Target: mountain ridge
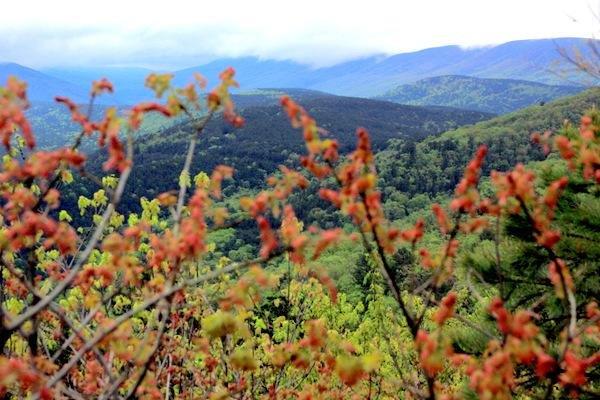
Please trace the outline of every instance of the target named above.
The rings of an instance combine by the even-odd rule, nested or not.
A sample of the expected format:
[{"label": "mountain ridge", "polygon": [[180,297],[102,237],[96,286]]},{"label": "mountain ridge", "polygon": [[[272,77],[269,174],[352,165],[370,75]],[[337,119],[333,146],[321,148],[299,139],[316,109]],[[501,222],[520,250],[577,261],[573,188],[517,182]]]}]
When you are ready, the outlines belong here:
[{"label": "mountain ridge", "polygon": [[459,75],[444,75],[419,80],[415,83],[400,85],[377,98],[402,104],[447,106],[503,114],[521,109],[534,104],[542,104],[564,96],[574,95],[586,89],[582,86],[570,86],[550,85],[524,80],[488,78],[482,78]]},{"label": "mountain ridge", "polygon": [[[195,175],[200,171],[210,171],[217,165],[224,164],[232,166],[236,171],[235,176],[241,187],[262,187],[267,176],[275,172],[279,165],[297,165],[305,146],[301,132],[291,127],[287,117],[279,104],[274,101],[270,105],[249,106],[238,111],[247,120],[243,128],[234,129],[219,117],[210,122],[198,141],[198,152],[191,169]],[[339,141],[341,154],[345,154],[355,147],[357,126],[363,126],[370,131],[374,148],[382,148],[389,139],[404,137],[420,138],[430,135],[435,135],[466,124],[471,124],[491,118],[492,114],[466,110],[459,110],[446,107],[427,107],[402,105],[379,100],[329,95],[312,97],[308,94],[301,103],[318,122],[320,127],[329,132]],[[156,133],[145,135],[136,143],[136,159],[130,184],[137,196],[152,197],[165,190],[178,179],[179,170],[170,166],[182,164],[192,130],[189,121],[159,129]],[[105,156],[103,151],[90,156],[90,171],[99,170]],[[123,199],[131,207],[138,207],[139,198]]]},{"label": "mountain ridge", "polygon": [[[473,48],[465,48],[455,45],[442,46],[387,56],[380,55],[361,58],[323,68],[314,68],[291,61],[280,61],[250,57],[217,59],[211,62],[174,71],[174,83],[180,85],[193,81],[192,72],[200,72],[209,79],[209,85],[215,85],[220,71],[230,65],[237,69],[236,76],[243,90],[264,87],[291,87],[317,90],[339,95],[359,97],[371,97],[381,95],[398,85],[416,82],[421,79],[444,75],[464,75],[483,78],[508,79],[519,79],[548,84],[590,84],[599,82],[591,82],[561,58],[558,49],[579,49],[583,55],[590,54],[587,38],[551,38],[513,41],[496,45]],[[143,77],[151,70],[129,67],[88,68],[48,68],[37,72],[78,87],[77,96],[86,97],[90,87],[83,84],[105,76],[114,81],[116,88],[116,95],[99,100],[105,102],[111,101],[116,104],[131,104],[141,100],[152,100],[152,93],[143,86]],[[7,74],[2,74],[0,65],[0,79]]]},{"label": "mountain ridge", "polygon": [[[380,94],[399,84],[414,82],[424,78],[443,75],[465,75],[486,78],[496,78],[519,79],[548,84],[565,84],[574,80],[580,84],[587,84],[586,77],[574,72],[571,66],[561,58],[558,48],[571,50],[576,47],[584,55],[591,53],[587,43],[591,38],[561,38],[518,40],[495,45],[472,48],[466,48],[456,45],[450,45],[423,49],[416,51],[396,54],[385,57],[373,56],[353,60],[328,67],[314,69],[287,61],[272,61],[249,57],[220,60],[174,72],[177,79],[182,82],[192,70],[207,71],[206,76],[215,80],[218,71],[210,71],[216,65],[223,67],[228,63],[237,67],[239,80],[242,87],[254,87],[265,86],[264,77],[269,77],[271,70],[277,70],[279,78],[286,66],[291,65],[288,83],[279,81],[277,86],[298,87],[319,90],[339,95],[370,97]],[[252,67],[263,74],[245,77],[245,72]]]},{"label": "mountain ridge", "polygon": [[32,100],[43,102],[52,102],[55,96],[60,95],[68,96],[78,102],[85,101],[85,92],[79,86],[59,78],[51,76],[45,73],[14,62],[0,62],[0,85],[4,85],[9,76],[15,76],[27,82],[28,95]]}]

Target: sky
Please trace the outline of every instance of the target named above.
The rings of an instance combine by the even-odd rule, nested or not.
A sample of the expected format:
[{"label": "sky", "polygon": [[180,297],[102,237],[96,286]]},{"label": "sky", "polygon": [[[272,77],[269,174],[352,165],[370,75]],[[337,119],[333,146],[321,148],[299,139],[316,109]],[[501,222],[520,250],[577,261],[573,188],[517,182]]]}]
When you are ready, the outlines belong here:
[{"label": "sky", "polygon": [[182,68],[198,65],[216,58],[254,56],[264,59],[291,60],[317,67],[377,54],[392,54],[451,44],[467,47],[490,45],[513,40],[558,37],[600,37],[600,0],[413,0],[212,0],[161,0],[0,0],[0,62],[16,62],[36,68],[89,66],[139,66],[153,68]]}]

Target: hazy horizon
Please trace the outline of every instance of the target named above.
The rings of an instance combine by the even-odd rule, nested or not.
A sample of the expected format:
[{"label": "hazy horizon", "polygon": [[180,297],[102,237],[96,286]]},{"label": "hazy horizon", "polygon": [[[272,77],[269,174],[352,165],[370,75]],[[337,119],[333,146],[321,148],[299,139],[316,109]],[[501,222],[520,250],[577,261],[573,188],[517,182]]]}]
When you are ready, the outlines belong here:
[{"label": "hazy horizon", "polygon": [[271,60],[288,60],[315,67],[327,66],[376,55],[387,55],[417,51],[422,49],[452,45],[468,48],[487,46],[518,40],[567,37],[593,38],[598,30],[598,1],[575,0],[479,2],[464,0],[446,2],[429,0],[415,4],[399,4],[387,1],[353,2],[303,0],[295,9],[292,4],[268,0],[255,2],[231,1],[226,4],[199,4],[176,0],[169,2],[168,7],[161,2],[147,0],[142,7],[134,2],[104,1],[101,6],[66,0],[47,2],[26,0],[4,6],[0,19],[0,61],[17,63],[38,69],[57,67],[138,67],[174,70],[206,63],[219,58],[254,57]]},{"label": "hazy horizon", "polygon": [[509,43],[542,40],[560,40],[569,39],[592,40],[600,40],[593,37],[576,37],[571,37],[525,38],[503,42],[468,46],[457,44],[452,44],[422,48],[409,51],[403,51],[396,53],[379,53],[362,55],[348,59],[344,59],[337,62],[324,65],[312,65],[306,62],[298,61],[291,59],[279,59],[276,57],[263,57],[252,55],[229,56],[217,57],[211,57],[200,59],[196,63],[187,65],[180,65],[176,67],[154,67],[150,65],[126,64],[69,65],[62,65],[42,66],[38,67],[13,60],[0,59],[0,65],[15,64],[35,70],[45,71],[60,70],[95,70],[125,69],[136,70],[174,72],[225,60],[242,60],[246,59],[250,60],[287,62],[294,63],[308,67],[315,70],[343,64],[349,62],[378,58],[385,59],[396,55],[416,53],[427,50],[449,47],[458,47],[466,51],[480,49],[491,48]]}]

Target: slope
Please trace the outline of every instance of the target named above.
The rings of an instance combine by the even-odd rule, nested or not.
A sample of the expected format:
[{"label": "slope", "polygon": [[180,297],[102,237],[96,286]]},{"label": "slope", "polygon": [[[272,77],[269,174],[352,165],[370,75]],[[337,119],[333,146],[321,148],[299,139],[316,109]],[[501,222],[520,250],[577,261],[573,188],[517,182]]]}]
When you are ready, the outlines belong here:
[{"label": "slope", "polygon": [[558,38],[552,39],[519,40],[497,45],[477,48],[463,48],[459,46],[445,46],[387,56],[381,55],[341,63],[333,66],[315,69],[290,61],[263,60],[251,57],[218,60],[211,63],[176,72],[176,76],[182,81],[191,77],[192,71],[201,71],[213,82],[224,67],[231,65],[238,69],[240,82],[243,88],[272,87],[299,87],[319,90],[340,95],[361,96],[372,96],[381,95],[399,84],[410,83],[425,78],[444,75],[464,75],[489,78],[521,79],[550,84],[597,83],[578,73],[560,56],[559,49],[571,51],[578,50],[583,55],[589,55],[591,51],[588,45],[588,39],[576,38]]},{"label": "slope", "polygon": [[[211,171],[216,165],[225,164],[235,168],[235,186],[228,189],[235,191],[244,188],[257,188],[264,185],[266,177],[274,172],[280,164],[297,165],[300,152],[304,151],[301,133],[291,128],[286,116],[279,105],[248,107],[240,111],[247,123],[242,129],[235,130],[218,118],[209,125],[201,137],[192,169],[194,174],[200,171]],[[355,144],[355,132],[357,125],[370,129],[375,147],[382,148],[389,139],[403,137],[419,138],[440,133],[452,128],[491,118],[490,114],[449,108],[409,106],[374,100],[333,96],[329,95],[303,99],[303,104],[319,122],[320,126],[332,132],[339,141],[342,152],[349,150]],[[156,134],[141,137],[136,147],[136,162],[132,175],[130,192],[140,196],[152,197],[165,190],[170,189],[177,179],[186,152],[191,130],[188,123],[169,127]],[[138,200],[135,196],[124,200],[127,207],[137,208]],[[92,156],[92,161],[97,171],[105,154]]]},{"label": "slope", "polygon": [[577,95],[563,98],[542,106],[538,105],[481,122],[471,126],[465,126],[419,142],[408,140],[395,140],[383,151],[377,155],[383,186],[388,187],[387,192],[399,191],[411,197],[421,194],[435,195],[453,190],[478,145],[486,144],[489,149],[483,170],[486,174],[493,170],[505,170],[519,162],[524,163],[542,159],[544,155],[540,146],[532,143],[530,135],[534,132],[542,132],[559,128],[567,121],[578,123],[580,117],[584,111],[600,103],[600,88],[593,88]]},{"label": "slope", "polygon": [[520,80],[479,78],[455,75],[450,75],[423,79],[411,84],[400,85],[378,98],[403,104],[448,106],[502,114],[514,111],[531,105],[548,102],[557,98],[575,94],[586,89],[581,86],[558,86]]},{"label": "slope", "polygon": [[79,86],[58,78],[53,77],[36,70],[14,63],[0,63],[0,84],[4,85],[9,76],[14,76],[22,80],[27,82],[29,100],[40,102],[51,102],[55,96],[59,94],[71,97],[75,101],[86,101],[88,89],[83,89]]}]

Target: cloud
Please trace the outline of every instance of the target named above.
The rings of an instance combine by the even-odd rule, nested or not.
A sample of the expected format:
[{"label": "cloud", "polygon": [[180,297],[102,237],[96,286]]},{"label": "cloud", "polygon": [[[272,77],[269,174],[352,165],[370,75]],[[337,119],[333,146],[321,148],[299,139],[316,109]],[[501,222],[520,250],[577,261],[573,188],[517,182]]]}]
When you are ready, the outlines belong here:
[{"label": "cloud", "polygon": [[217,57],[257,56],[262,58],[289,59],[315,66],[328,65],[349,59],[381,53],[389,54],[448,44],[475,46],[525,38],[572,36],[593,36],[599,28],[589,8],[599,10],[598,3],[582,0],[508,0],[502,1],[460,0],[422,0],[418,2],[393,0],[345,1],[330,0],[276,1],[252,1],[148,0],[142,1],[106,0],[95,2],[61,0],[47,1],[20,0],[4,4],[0,16],[0,60],[14,61],[35,67],[68,66],[133,65],[157,68],[176,68],[196,65]]}]

